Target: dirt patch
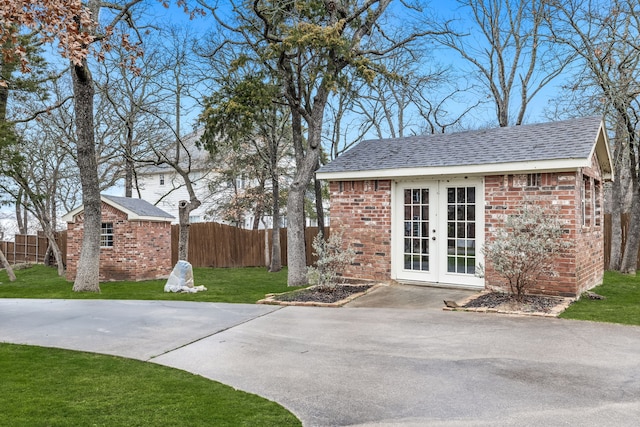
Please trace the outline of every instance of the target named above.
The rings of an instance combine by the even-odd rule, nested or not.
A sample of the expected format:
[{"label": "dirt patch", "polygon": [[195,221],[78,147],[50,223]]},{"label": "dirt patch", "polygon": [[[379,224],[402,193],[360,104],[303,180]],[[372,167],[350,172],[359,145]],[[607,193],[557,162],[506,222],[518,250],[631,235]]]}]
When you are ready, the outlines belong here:
[{"label": "dirt patch", "polygon": [[514,314],[538,315],[556,317],[566,309],[573,299],[569,298],[535,295],[528,295],[524,296],[523,301],[519,302],[512,295],[496,292],[486,292],[473,297],[456,307],[447,309],[454,310],[456,309],[468,311],[491,312]]},{"label": "dirt patch", "polygon": [[334,306],[341,306],[373,289],[377,284],[342,284],[329,287],[311,287],[301,290],[279,294],[273,294],[267,295],[265,299],[258,301],[258,303],[267,304],[292,305]]}]

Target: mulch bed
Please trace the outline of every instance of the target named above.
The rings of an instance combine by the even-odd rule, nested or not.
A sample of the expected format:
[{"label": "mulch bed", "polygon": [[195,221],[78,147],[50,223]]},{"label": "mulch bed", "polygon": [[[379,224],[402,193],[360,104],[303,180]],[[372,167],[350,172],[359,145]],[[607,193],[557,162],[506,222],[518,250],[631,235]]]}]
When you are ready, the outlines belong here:
[{"label": "mulch bed", "polygon": [[273,298],[278,301],[295,302],[307,302],[330,303],[334,303],[345,299],[352,295],[364,292],[374,285],[334,285],[334,286],[326,288],[313,287],[298,291],[277,295]]},{"label": "mulch bed", "polygon": [[515,301],[515,297],[507,294],[495,292],[490,292],[481,295],[465,303],[461,308],[480,308],[527,313],[550,313],[560,305],[566,303],[565,299],[556,297],[531,295],[525,295],[522,302]]}]

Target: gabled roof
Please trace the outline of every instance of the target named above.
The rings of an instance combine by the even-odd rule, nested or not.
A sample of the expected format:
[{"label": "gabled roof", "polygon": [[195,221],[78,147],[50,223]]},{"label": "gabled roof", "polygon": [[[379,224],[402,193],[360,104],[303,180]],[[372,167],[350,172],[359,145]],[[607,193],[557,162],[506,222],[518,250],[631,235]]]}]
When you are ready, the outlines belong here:
[{"label": "gabled roof", "polygon": [[[174,217],[161,209],[144,200],[140,199],[113,196],[111,195],[101,195],[101,201],[128,215],[128,220],[133,221],[157,221],[166,222],[171,221]],[[84,206],[79,206],[63,216],[63,220],[67,222],[75,222],[75,216],[84,211]]]},{"label": "gabled roof", "polygon": [[403,138],[368,140],[360,143],[317,171],[318,178],[331,180],[342,179],[393,178],[432,175],[511,173],[524,173],[569,170],[591,166],[592,155],[596,152],[604,179],[613,179],[613,170],[606,132],[601,117],[588,117],[570,120],[446,134],[423,135]]}]

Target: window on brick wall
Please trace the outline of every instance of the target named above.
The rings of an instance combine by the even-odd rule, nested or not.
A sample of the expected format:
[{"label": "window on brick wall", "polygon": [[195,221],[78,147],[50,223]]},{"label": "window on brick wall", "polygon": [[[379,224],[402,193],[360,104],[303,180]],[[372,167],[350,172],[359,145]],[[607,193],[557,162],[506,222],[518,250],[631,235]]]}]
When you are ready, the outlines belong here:
[{"label": "window on brick wall", "polygon": [[594,201],[593,190],[590,177],[586,176],[583,176],[582,184],[581,189],[581,199],[582,215],[582,225],[586,227],[591,226],[592,222],[592,217],[594,209],[593,205]]},{"label": "window on brick wall", "polygon": [[601,199],[601,195],[602,187],[600,181],[594,179],[593,192],[593,198],[594,220],[594,225],[597,227],[601,226],[602,209],[600,201]]},{"label": "window on brick wall", "polygon": [[100,247],[113,247],[114,243],[114,236],[113,223],[101,223],[101,230]]},{"label": "window on brick wall", "polygon": [[540,187],[542,184],[542,175],[539,173],[536,173],[532,174],[528,174],[527,177],[527,187]]}]

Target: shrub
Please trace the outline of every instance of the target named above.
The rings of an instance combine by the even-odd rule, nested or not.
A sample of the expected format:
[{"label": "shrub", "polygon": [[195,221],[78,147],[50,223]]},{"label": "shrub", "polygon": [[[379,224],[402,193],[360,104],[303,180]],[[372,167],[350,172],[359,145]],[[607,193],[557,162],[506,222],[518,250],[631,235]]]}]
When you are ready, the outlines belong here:
[{"label": "shrub", "polygon": [[342,233],[332,232],[326,241],[320,232],[314,239],[312,245],[314,251],[314,255],[318,257],[315,267],[309,267],[307,277],[309,284],[316,285],[321,288],[329,289],[336,285],[340,273],[344,271],[345,267],[353,262],[355,258],[355,251],[350,247],[345,249],[343,245]]},{"label": "shrub", "polygon": [[[494,240],[484,245],[482,252],[497,274],[506,279],[508,290],[518,301],[522,301],[525,294],[536,282],[543,275],[551,276],[558,275],[554,270],[554,260],[561,252],[571,246],[571,243],[562,238],[563,232],[561,223],[556,212],[539,205],[525,202],[517,214],[507,215],[503,224],[494,234]],[[483,277],[485,273],[485,267],[481,264],[479,268],[479,276]]]}]

